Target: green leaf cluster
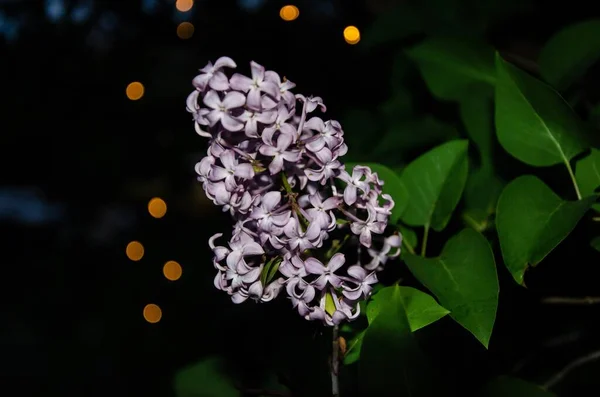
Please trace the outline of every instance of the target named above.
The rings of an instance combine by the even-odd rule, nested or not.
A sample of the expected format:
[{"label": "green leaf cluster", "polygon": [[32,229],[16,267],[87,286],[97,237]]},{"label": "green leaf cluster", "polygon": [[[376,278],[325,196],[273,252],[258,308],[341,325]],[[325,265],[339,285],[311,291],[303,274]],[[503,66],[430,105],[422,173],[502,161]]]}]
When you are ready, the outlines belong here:
[{"label": "green leaf cluster", "polygon": [[[401,259],[415,285],[398,284],[380,289],[366,304],[367,326],[348,328],[348,351],[344,358],[346,366],[358,362],[362,385],[376,395],[388,395],[391,387],[400,395],[433,395],[431,382],[420,382],[419,371],[431,371],[431,364],[423,353],[419,336],[427,326],[448,317],[475,337],[485,348],[494,343],[493,332],[499,303],[502,298],[498,273],[506,270],[518,285],[525,286],[527,270],[540,264],[584,221],[597,231],[583,247],[593,256],[600,250],[600,203],[600,155],[593,111],[586,120],[571,92],[587,69],[600,59],[600,20],[587,21],[567,27],[548,40],[538,60],[529,61],[497,50],[484,41],[466,38],[463,34],[448,35],[419,25],[419,6],[409,3],[398,8],[399,14],[384,15],[367,34],[366,49],[424,35],[416,44],[404,46],[396,58],[392,83],[394,94],[379,110],[381,117],[375,131],[382,137],[372,151],[362,150],[366,159],[381,155],[386,164],[356,161],[375,169],[385,182],[385,191],[400,203],[392,215],[392,222],[403,237]],[[448,124],[440,137],[436,124],[445,124],[430,115],[410,115],[412,101],[407,94],[415,70],[432,98],[455,112],[457,123]],[[478,392],[480,396],[555,395],[539,387],[516,378],[501,376],[486,383]],[[390,371],[379,371],[386,365],[395,366],[395,379],[389,380]],[[408,19],[406,24],[392,27],[391,18]],[[429,122],[429,135],[419,129]],[[386,36],[381,32],[384,27],[395,32]],[[395,161],[384,154],[396,152]],[[427,244],[435,238],[434,252]],[[549,178],[551,171],[557,181]]]}]

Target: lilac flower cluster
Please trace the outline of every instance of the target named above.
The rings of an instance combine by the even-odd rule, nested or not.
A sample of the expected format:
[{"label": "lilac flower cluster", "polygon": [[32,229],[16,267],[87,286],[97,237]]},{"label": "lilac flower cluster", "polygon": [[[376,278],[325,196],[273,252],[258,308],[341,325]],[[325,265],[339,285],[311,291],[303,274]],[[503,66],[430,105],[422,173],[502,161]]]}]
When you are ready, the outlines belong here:
[{"label": "lilac flower cluster", "polygon": [[320,109],[323,113],[326,109],[320,97],[308,97],[290,92],[296,84],[251,61],[251,78],[237,73],[228,77],[224,71],[237,67],[231,58],[221,57],[213,64],[209,62],[193,80],[195,90],[187,97],[187,109],[193,116],[196,132],[210,141],[207,154],[195,167],[207,197],[233,216],[235,223],[231,238],[226,246],[215,243],[223,234],[215,234],[208,242],[214,253],[213,264],[217,271],[215,286],[231,295],[233,302],[240,303],[250,298],[259,301],[271,301],[284,289],[299,314],[309,320],[319,320],[329,325],[356,318],[360,312],[359,301],[368,297],[377,278],[376,274],[390,258],[400,254],[401,235],[384,235],[394,202],[390,196],[381,192],[383,183],[369,167],[355,166],[349,175],[340,159],[348,151],[339,122],[308,115]]}]

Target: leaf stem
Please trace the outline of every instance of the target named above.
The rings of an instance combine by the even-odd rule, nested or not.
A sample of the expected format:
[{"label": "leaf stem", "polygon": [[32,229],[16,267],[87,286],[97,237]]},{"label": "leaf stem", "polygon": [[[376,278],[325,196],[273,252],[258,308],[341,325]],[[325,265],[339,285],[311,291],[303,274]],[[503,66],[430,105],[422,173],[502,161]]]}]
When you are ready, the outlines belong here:
[{"label": "leaf stem", "polygon": [[282,171],[282,182],[288,198],[293,211],[296,213],[300,221],[303,231],[306,231],[309,225],[307,219],[303,215],[301,211],[300,206],[297,204],[296,199],[297,194],[293,192],[288,180],[287,179],[287,175]]},{"label": "leaf stem", "polygon": [[415,250],[414,249],[404,238],[402,241],[403,246],[410,252],[408,253],[415,254]]},{"label": "leaf stem", "polygon": [[549,297],[542,299],[541,303],[549,304],[553,304],[576,305],[589,305],[600,304],[600,297],[594,297],[588,296],[586,297],[577,298],[575,297]]},{"label": "leaf stem", "polygon": [[421,256],[424,257],[426,256],[427,240],[428,242],[429,228],[430,226],[428,222],[424,227],[423,239],[422,243],[421,252]]},{"label": "leaf stem", "polygon": [[468,214],[463,212],[462,216],[463,220],[470,226],[475,230],[481,233],[485,230],[487,226],[485,222],[483,224],[479,224],[475,219]]},{"label": "leaf stem", "polygon": [[565,164],[567,168],[568,172],[573,183],[578,200],[581,200],[582,198],[575,176],[569,161],[565,161]]},{"label": "leaf stem", "polygon": [[332,332],[332,354],[331,371],[331,375],[332,397],[339,397],[339,381],[338,377],[339,369],[339,325],[334,325]]},{"label": "leaf stem", "polygon": [[546,382],[542,387],[547,390],[551,388],[561,381],[567,374],[578,367],[593,361],[600,359],[600,350],[598,350],[590,353],[577,359],[570,363]]},{"label": "leaf stem", "polygon": [[333,240],[332,245],[329,250],[325,253],[325,259],[329,259],[334,255],[340,251],[340,250],[344,245],[350,237],[350,234],[346,234],[341,242],[338,241],[340,240]]}]

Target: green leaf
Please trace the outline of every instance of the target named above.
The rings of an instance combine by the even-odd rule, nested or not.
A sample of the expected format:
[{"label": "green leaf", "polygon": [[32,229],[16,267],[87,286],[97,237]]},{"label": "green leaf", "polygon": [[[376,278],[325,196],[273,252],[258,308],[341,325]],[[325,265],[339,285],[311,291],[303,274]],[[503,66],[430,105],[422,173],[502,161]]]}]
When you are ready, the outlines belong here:
[{"label": "green leaf", "polygon": [[[437,321],[451,312],[441,306],[428,294],[414,288],[408,287],[399,287],[404,303],[407,316],[410,326],[412,332],[422,328]],[[388,301],[392,299],[393,289],[385,288],[374,296],[367,306],[367,319],[371,324],[380,313],[381,309]]]},{"label": "green leaf", "polygon": [[494,50],[485,44],[476,42],[468,43],[463,40],[448,38],[430,38],[412,48],[407,51],[408,57],[416,62],[426,83],[432,94],[438,98],[446,100],[455,100],[461,98],[466,87],[474,83],[495,84],[496,76],[494,65]]},{"label": "green leaf", "polygon": [[464,195],[465,210],[462,215],[464,221],[476,230],[482,232],[489,227],[489,218],[495,211],[497,200],[504,184],[495,173],[492,159],[493,153],[493,139],[494,135],[493,124],[493,104],[484,94],[472,95],[463,96],[460,102],[460,109],[461,117],[470,138],[477,145],[481,158],[481,166],[471,171],[466,183]]},{"label": "green leaf", "polygon": [[353,109],[344,114],[341,122],[344,127],[344,137],[349,150],[346,158],[355,161],[359,161],[368,157],[367,155],[377,142],[372,137],[378,136],[380,127],[380,119],[370,112],[363,109]]},{"label": "green leaf", "polygon": [[[412,79],[414,71],[414,66],[412,61],[408,58],[404,52],[398,52],[394,57],[392,64],[392,70],[390,80],[390,84],[394,95],[400,95],[402,98],[411,97],[411,93],[406,84]],[[412,111],[412,99],[409,104]],[[404,99],[401,103],[405,103]]]},{"label": "green leaf", "polygon": [[[278,368],[272,368],[268,373],[265,380],[261,383],[262,389],[269,391],[269,394],[261,394],[260,397],[266,397],[270,395],[291,395],[289,388],[281,384],[279,380],[278,372]],[[278,392],[280,394],[274,394]]]},{"label": "green leaf", "polygon": [[261,272],[260,279],[261,282],[263,286],[266,286],[268,282],[267,280],[269,276],[269,274],[277,257],[273,257],[268,261],[267,261]]},{"label": "green leaf", "polygon": [[563,200],[539,179],[531,175],[525,175],[517,178],[509,183],[502,192],[498,201],[496,220],[496,225],[502,254],[505,264],[517,283],[524,285],[524,274],[529,266],[535,266],[539,263],[571,232],[596,198],[592,196],[573,202]]},{"label": "green leaf", "polygon": [[533,166],[551,166],[562,162],[570,169],[569,161],[587,148],[587,144],[581,136],[582,126],[580,121],[573,111],[560,95],[549,86],[507,62],[497,55],[496,60],[498,75],[496,90],[495,120],[498,139],[503,148],[513,156],[523,162]]},{"label": "green leaf", "polygon": [[[575,169],[576,180],[582,196],[592,195],[600,186],[600,151],[592,147],[591,153],[576,163],[576,171]],[[598,211],[600,211],[600,204],[596,204],[592,206]]]},{"label": "green leaf", "polygon": [[388,12],[380,13],[372,24],[365,32],[361,41],[362,46],[366,49],[390,42],[399,40],[420,32],[422,29],[420,16],[416,14],[412,7],[405,5],[401,5]]},{"label": "green leaf", "polygon": [[[418,244],[418,239],[417,234],[414,230],[409,228],[402,225],[398,225],[399,230],[402,236],[402,244],[403,246],[401,250],[401,255],[407,251],[413,254]],[[404,249],[406,246],[407,250]]]},{"label": "green leaf", "polygon": [[490,216],[495,213],[498,198],[503,188],[504,183],[493,171],[491,165],[479,168],[475,170],[470,174],[465,187],[464,198],[465,209],[462,216],[466,223],[481,233],[490,226]]},{"label": "green leaf", "polygon": [[506,376],[502,376],[492,380],[485,385],[481,393],[481,397],[555,397],[553,393],[546,391],[539,386],[520,379]]},{"label": "green leaf", "polygon": [[177,397],[207,397],[211,396],[230,397],[242,397],[241,392],[235,387],[233,382],[223,371],[224,363],[222,359],[218,357],[208,357],[191,366],[178,371],[174,380],[174,389]]},{"label": "green leaf", "polygon": [[435,395],[431,389],[436,382],[432,380],[431,371],[425,357],[419,349],[415,336],[411,331],[400,287],[399,286],[386,287],[390,292],[379,314],[367,329],[363,339],[359,365],[359,378],[363,395],[384,396],[428,396]]},{"label": "green leaf", "polygon": [[396,122],[399,118],[403,118],[412,114],[413,110],[411,92],[407,89],[398,92],[391,98],[379,107],[380,112],[388,123]]},{"label": "green leaf", "polygon": [[596,236],[590,243],[590,245],[596,250],[600,252],[600,236]]},{"label": "green leaf", "polygon": [[437,145],[452,139],[460,137],[458,131],[452,126],[446,123],[440,121],[431,116],[427,116],[404,120],[398,120],[397,116],[391,125],[380,138],[370,154],[371,158],[385,157],[396,158],[401,160],[407,152],[419,150],[427,146]]},{"label": "green leaf", "polygon": [[266,285],[270,283],[271,283],[277,272],[282,261],[282,257],[277,257],[277,258],[270,268],[269,271],[268,275],[266,279],[266,283],[262,285]]},{"label": "green leaf", "polygon": [[460,101],[460,114],[467,133],[469,137],[475,144],[481,157],[481,167],[491,167],[492,163],[493,141],[494,136],[493,105],[490,99],[483,94],[475,94],[471,93],[462,97]]},{"label": "green leaf", "polygon": [[600,104],[596,104],[590,111],[588,116],[591,123],[595,128],[600,129]]},{"label": "green leaf", "polygon": [[440,256],[435,258],[425,258],[414,255],[406,255],[405,261],[413,275],[436,296],[439,302],[450,311],[450,316],[470,332],[487,348],[492,332],[495,320],[498,302],[499,287],[494,258],[491,248],[485,238],[479,233],[471,229],[464,229],[446,243]]},{"label": "green leaf", "polygon": [[347,365],[351,364],[359,360],[360,356],[360,353],[362,346],[363,339],[366,332],[364,329],[347,342],[347,350],[343,360],[343,364]]},{"label": "green leaf", "polygon": [[354,166],[359,165],[370,167],[373,172],[377,173],[379,177],[384,183],[382,190],[384,194],[389,194],[393,199],[395,203],[389,222],[394,225],[400,218],[408,204],[409,198],[409,194],[400,177],[391,169],[383,165],[375,163],[359,163],[349,162],[345,164],[346,171],[351,174]]},{"label": "green leaf", "polygon": [[434,230],[439,231],[445,228],[462,194],[468,174],[467,140],[454,140],[441,145],[422,155],[407,166],[402,174],[401,178],[406,188],[410,193],[408,204],[401,218],[404,223],[411,226],[421,226],[430,225]]},{"label": "green leaf", "polygon": [[336,310],[335,301],[334,303],[334,298],[330,292],[326,292],[325,297],[325,305],[324,309],[329,315],[333,315],[333,314]]},{"label": "green leaf", "polygon": [[542,49],[539,59],[540,72],[543,79],[560,91],[565,90],[580,77],[584,74],[586,70],[600,58],[600,19],[593,19],[568,26],[551,37]]}]

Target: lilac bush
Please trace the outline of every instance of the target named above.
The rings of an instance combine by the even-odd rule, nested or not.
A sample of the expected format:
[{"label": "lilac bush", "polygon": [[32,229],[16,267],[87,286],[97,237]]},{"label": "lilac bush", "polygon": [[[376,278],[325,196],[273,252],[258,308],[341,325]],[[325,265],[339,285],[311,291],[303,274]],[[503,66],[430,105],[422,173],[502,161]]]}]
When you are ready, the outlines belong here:
[{"label": "lilac bush", "polygon": [[340,122],[309,115],[318,110],[325,112],[326,108],[321,98],[291,93],[296,84],[251,61],[251,78],[237,73],[228,77],[225,72],[237,67],[230,57],[221,57],[214,64],[210,63],[192,81],[195,90],[187,97],[187,109],[193,116],[196,133],[209,139],[207,154],[196,166],[198,177],[208,198],[233,216],[234,224],[231,237],[225,246],[216,242],[223,234],[216,234],[208,240],[217,274],[214,280],[215,287],[228,293],[236,304],[249,299],[265,302],[274,299],[284,290],[298,313],[308,320],[319,320],[328,325],[336,325],[345,320],[355,319],[360,313],[359,302],[369,296],[386,261],[400,254],[401,235],[385,231],[394,202],[390,196],[382,193],[383,181],[366,166],[355,166],[349,175],[340,159],[348,152]]}]

